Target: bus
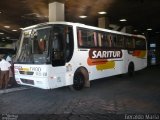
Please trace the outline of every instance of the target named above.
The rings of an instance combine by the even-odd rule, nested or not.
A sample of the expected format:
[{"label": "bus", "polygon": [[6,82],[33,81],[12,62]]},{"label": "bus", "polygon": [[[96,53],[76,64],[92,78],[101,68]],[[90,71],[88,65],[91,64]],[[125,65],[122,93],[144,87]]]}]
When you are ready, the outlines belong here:
[{"label": "bus", "polygon": [[71,86],[78,91],[84,87],[90,87],[90,81],[106,77],[128,73],[129,76],[133,76],[135,71],[143,69],[147,66],[147,43],[145,37],[140,35],[136,35],[119,32],[86,25],[78,23],[64,22],[50,22],[46,23],[43,23],[24,28],[21,35],[20,40],[19,48],[16,55],[16,59],[14,67],[15,78],[18,84],[31,86],[44,89],[52,89],[64,86]]},{"label": "bus", "polygon": [[12,55],[16,53],[16,47],[17,39],[7,40],[9,39],[3,39],[1,40],[0,38],[0,54],[12,54]]}]

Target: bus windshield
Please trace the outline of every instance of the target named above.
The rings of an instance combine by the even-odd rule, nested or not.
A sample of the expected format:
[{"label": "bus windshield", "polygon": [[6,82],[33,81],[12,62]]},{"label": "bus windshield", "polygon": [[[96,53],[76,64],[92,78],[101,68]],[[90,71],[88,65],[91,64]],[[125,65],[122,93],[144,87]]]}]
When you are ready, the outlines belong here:
[{"label": "bus windshield", "polygon": [[48,50],[49,40],[51,30],[51,26],[47,26],[47,27],[36,28],[28,30],[22,32],[20,46],[16,57],[16,61],[19,63],[40,63],[40,64],[49,62]]},{"label": "bus windshield", "polygon": [[[71,26],[63,25],[59,25],[55,24],[53,25],[49,25],[41,27],[36,27],[24,30],[22,33],[20,42],[19,49],[17,52],[15,63],[29,63],[34,64],[32,63],[39,64],[43,64],[50,63],[54,61],[57,66],[59,62],[62,59],[66,59],[66,61],[69,61],[71,58],[73,51],[73,33],[72,28]],[[54,57],[54,58],[50,55],[52,54],[53,56],[53,52],[56,53]],[[63,57],[62,55],[63,53]]]}]

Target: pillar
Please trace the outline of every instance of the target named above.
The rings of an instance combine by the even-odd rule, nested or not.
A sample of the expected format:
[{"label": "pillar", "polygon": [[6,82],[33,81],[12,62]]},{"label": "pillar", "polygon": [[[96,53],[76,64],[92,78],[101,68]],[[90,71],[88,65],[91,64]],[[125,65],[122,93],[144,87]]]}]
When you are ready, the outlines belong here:
[{"label": "pillar", "polygon": [[65,18],[64,15],[65,17],[64,12],[64,4],[63,3],[55,2],[51,2],[53,3],[49,3],[49,22],[61,21],[65,21]]},{"label": "pillar", "polygon": [[109,18],[107,17],[102,17],[98,18],[98,27],[103,28],[108,28],[109,26]]}]

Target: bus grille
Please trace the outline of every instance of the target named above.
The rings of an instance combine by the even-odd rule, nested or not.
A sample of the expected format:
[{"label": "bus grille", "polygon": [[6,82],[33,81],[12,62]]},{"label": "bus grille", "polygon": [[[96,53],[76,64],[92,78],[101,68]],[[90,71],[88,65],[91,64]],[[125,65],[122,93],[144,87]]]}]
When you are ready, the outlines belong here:
[{"label": "bus grille", "polygon": [[21,77],[21,81],[24,83],[34,85],[34,81],[32,80],[26,79],[22,79]]}]

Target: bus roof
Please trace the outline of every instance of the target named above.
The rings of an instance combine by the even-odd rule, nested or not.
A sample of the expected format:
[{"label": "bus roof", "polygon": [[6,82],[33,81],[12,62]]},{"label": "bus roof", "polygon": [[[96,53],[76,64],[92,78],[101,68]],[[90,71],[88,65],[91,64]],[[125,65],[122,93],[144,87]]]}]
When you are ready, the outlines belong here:
[{"label": "bus roof", "polygon": [[103,31],[117,34],[129,36],[137,37],[141,38],[146,39],[145,36],[141,35],[137,35],[126,33],[113,30],[111,30],[103,28],[96,27],[83,24],[79,23],[65,22],[44,22],[46,23],[42,23],[35,25],[30,26],[22,29],[23,30],[25,30],[33,28],[42,26],[46,25],[59,24],[70,25],[80,27],[91,29]]}]

